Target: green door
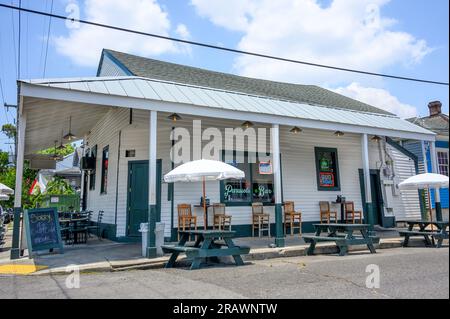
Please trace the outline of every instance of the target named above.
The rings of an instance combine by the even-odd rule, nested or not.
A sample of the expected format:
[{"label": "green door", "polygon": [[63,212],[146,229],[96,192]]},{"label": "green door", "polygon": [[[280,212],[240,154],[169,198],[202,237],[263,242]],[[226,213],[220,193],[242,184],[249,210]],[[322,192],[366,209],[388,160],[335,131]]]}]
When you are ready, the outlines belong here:
[{"label": "green door", "polygon": [[[128,199],[127,230],[127,236],[140,236],[139,229],[141,224],[139,223],[148,222],[148,210],[149,206],[148,197],[148,190],[149,186],[148,181],[148,176],[149,172],[148,161],[131,161],[128,165],[129,172],[128,181]],[[159,223],[161,212],[160,214],[161,174],[161,160],[157,160],[157,183],[156,187],[157,201],[157,217],[156,219]]]},{"label": "green door", "polygon": [[[373,221],[374,225],[382,225],[383,207],[383,202],[381,186],[380,174],[379,170],[370,170],[371,195],[372,199],[373,217]],[[364,212],[365,210],[365,203],[366,205],[365,196],[364,175],[362,169],[359,169],[360,184],[362,201],[364,206]]]}]

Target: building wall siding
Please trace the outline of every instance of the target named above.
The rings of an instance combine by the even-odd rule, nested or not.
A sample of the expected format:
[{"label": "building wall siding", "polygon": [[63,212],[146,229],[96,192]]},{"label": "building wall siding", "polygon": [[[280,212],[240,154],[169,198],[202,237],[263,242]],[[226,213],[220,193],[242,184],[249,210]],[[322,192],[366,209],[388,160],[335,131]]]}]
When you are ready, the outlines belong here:
[{"label": "building wall siding", "polygon": [[[355,209],[362,210],[362,205],[358,169],[362,168],[361,136],[357,134],[347,134],[338,138],[328,131],[306,129],[300,134],[291,134],[288,127],[280,127],[280,144],[282,168],[284,200],[291,200],[295,202],[295,207],[302,211],[304,222],[319,221],[319,201],[323,200],[334,201],[340,193],[355,202]],[[127,200],[128,162],[135,160],[148,160],[148,134],[149,112],[140,110],[133,110],[131,125],[129,109],[112,109],[93,129],[88,139],[89,147],[98,145],[96,189],[88,192],[87,206],[96,213],[100,209],[105,211],[104,222],[114,224],[116,216],[116,185],[118,185],[117,200],[117,223],[116,236],[121,237],[127,235]],[[340,174],[341,191],[317,191],[317,185],[314,150],[315,146],[337,148]],[[162,176],[171,170],[170,151],[171,146],[170,135],[172,123],[167,118],[167,114],[158,113],[157,159],[162,159]],[[179,203],[198,204],[202,193],[201,183],[174,183],[174,227],[177,227],[176,208]],[[401,218],[420,214],[417,192],[413,194],[402,195],[395,198],[395,214]],[[171,203],[168,197],[168,184],[162,182],[161,193],[161,221],[165,223],[165,237],[171,237]],[[251,206],[240,206],[238,207],[227,207],[227,214],[232,215],[232,225],[251,225]],[[108,193],[100,196],[101,151],[105,145],[109,145]],[[241,122],[222,120],[218,121],[205,117],[202,121],[202,130],[211,127],[217,127],[224,136],[224,129],[240,127]],[[411,173],[412,163],[393,150],[396,161],[402,162],[396,165],[396,170],[401,178]],[[212,203],[220,201],[220,182],[206,182],[207,195]],[[370,141],[370,160],[372,169],[379,168],[379,151],[375,142]],[[184,127],[192,134],[192,118],[183,115],[183,120],[177,122],[175,127]],[[119,178],[117,183],[117,167],[118,137],[121,131],[121,141],[119,171]],[[203,225],[203,214],[200,208],[193,208],[193,212],[197,215],[199,228]],[[126,149],[136,150],[135,158],[125,158]],[[275,222],[273,207],[267,206],[265,210],[271,214],[271,223]],[[409,205],[404,204],[405,200],[412,201]],[[210,212],[209,220],[211,225],[212,216]],[[210,141],[202,141],[203,146]]]}]

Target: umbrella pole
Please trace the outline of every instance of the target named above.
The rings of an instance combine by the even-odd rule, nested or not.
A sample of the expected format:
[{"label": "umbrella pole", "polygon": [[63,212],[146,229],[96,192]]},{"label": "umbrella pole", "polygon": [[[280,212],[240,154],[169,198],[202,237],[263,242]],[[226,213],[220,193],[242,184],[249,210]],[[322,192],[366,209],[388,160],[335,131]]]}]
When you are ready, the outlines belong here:
[{"label": "umbrella pole", "polygon": [[[432,222],[432,213],[431,198],[430,192],[431,190],[432,189],[428,188],[428,202],[430,213],[430,222]],[[431,224],[431,229],[433,232],[433,224]]]},{"label": "umbrella pole", "polygon": [[206,187],[205,178],[204,176],[202,181],[203,195],[203,200],[204,218],[204,229],[207,230],[207,215],[206,198]]}]

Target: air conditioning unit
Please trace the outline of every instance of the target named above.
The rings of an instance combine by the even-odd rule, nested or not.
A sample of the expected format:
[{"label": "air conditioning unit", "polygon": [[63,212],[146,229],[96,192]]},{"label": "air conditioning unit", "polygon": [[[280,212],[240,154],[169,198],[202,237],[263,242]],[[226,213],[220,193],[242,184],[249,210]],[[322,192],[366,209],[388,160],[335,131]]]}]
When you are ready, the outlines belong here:
[{"label": "air conditioning unit", "polygon": [[94,170],[96,166],[96,158],[91,156],[85,156],[81,158],[81,162],[80,165],[81,170]]}]

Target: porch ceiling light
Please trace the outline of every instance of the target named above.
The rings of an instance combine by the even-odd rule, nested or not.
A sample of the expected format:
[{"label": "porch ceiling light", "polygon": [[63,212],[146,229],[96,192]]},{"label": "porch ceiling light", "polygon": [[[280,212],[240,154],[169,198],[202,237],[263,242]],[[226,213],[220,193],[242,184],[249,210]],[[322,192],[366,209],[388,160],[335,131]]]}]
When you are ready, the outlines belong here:
[{"label": "porch ceiling light", "polygon": [[182,119],[181,116],[180,116],[176,113],[174,113],[170,115],[169,114],[168,119],[169,119],[174,122],[178,121]]},{"label": "porch ceiling light", "polygon": [[381,139],[381,137],[377,135],[374,135],[371,139],[376,142],[379,142]]},{"label": "porch ceiling light", "polygon": [[249,121],[246,121],[242,123],[241,126],[243,129],[247,129],[253,127],[254,125],[253,123]]},{"label": "porch ceiling light", "polygon": [[73,140],[77,137],[73,134],[72,135],[71,128],[71,115],[69,118],[69,130],[68,134],[66,134],[63,138],[69,141]]},{"label": "porch ceiling light", "polygon": [[303,131],[302,130],[302,129],[296,126],[294,127],[289,131],[294,134],[298,134]]},{"label": "porch ceiling light", "polygon": [[345,134],[341,131],[338,131],[334,132],[334,135],[338,137],[340,137],[344,135]]}]

